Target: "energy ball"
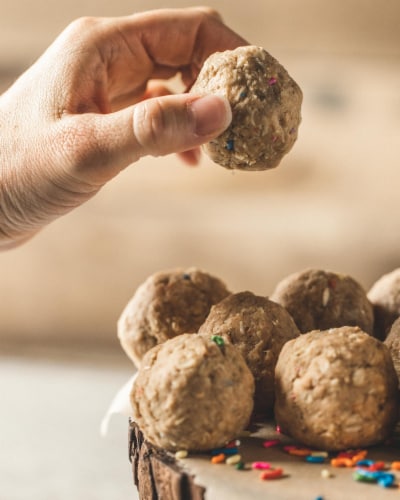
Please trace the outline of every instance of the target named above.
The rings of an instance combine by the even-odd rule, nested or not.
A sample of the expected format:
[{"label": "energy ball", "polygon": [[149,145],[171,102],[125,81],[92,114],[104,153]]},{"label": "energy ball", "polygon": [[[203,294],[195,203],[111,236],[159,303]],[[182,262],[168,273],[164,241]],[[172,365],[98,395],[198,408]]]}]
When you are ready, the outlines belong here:
[{"label": "energy ball", "polygon": [[183,333],[196,333],[208,314],[212,306],[227,296],[229,292],[221,280],[209,274],[194,268],[185,270],[179,269],[155,273],[146,280],[138,289],[123,311],[118,322],[118,336],[122,346],[126,353],[138,367],[144,354],[152,347],[167,340]]},{"label": "energy ball", "polygon": [[231,342],[242,354],[255,379],[255,397],[254,410],[255,416],[270,413],[273,408],[274,398],[274,370],[281,349],[286,342],[300,335],[299,331],[290,315],[284,308],[262,296],[257,296],[247,291],[230,295],[212,308],[208,317],[199,330],[199,334],[212,335],[218,335]]},{"label": "energy ball", "polygon": [[210,94],[223,95],[228,99],[232,110],[232,124],[220,136],[203,146],[204,150],[213,161],[228,169],[257,170],[269,169],[277,166],[285,154],[289,152],[297,138],[301,115],[302,93],[299,87],[277,60],[262,48],[255,46],[243,46],[231,51],[213,53],[205,62],[190,92],[201,95]]},{"label": "energy ball", "polygon": [[389,333],[384,341],[384,343],[388,348],[390,352],[392,360],[400,383],[400,317],[394,321]]},{"label": "energy ball", "polygon": [[133,410],[133,417],[142,431],[146,439],[155,445],[171,451],[180,450],[203,451],[222,446],[235,437],[247,426],[253,406],[254,379],[239,351],[220,337],[210,338],[198,335],[183,334],[153,348],[144,357],[131,393],[131,402]]},{"label": "energy ball", "polygon": [[369,446],[383,441],[389,437],[397,421],[398,409],[397,377],[389,351],[383,343],[356,327],[345,327],[323,331],[313,331],[286,343],[281,352],[276,367],[276,392],[275,417],[283,432],[308,446],[331,451]]},{"label": "energy ball", "polygon": [[289,275],[279,283],[269,298],[285,307],[293,318],[302,334],[316,329],[323,330],[343,326],[359,326],[363,331],[373,334],[373,308],[367,297],[366,293],[361,285],[349,276],[328,271],[311,269]]},{"label": "energy ball", "polygon": [[368,297],[374,307],[375,321],[374,329],[376,337],[384,340],[390,329],[393,323],[400,315],[400,267],[384,275],[374,283],[368,293]]}]

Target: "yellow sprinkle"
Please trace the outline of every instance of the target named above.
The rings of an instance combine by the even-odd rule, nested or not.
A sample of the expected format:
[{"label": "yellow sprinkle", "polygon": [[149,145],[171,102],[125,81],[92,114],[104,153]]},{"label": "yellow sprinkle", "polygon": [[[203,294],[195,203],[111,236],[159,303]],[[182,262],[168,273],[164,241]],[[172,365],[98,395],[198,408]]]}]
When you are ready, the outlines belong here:
[{"label": "yellow sprinkle", "polygon": [[327,479],[327,478],[331,478],[332,477],[332,473],[327,469],[323,469],[322,471],[321,469],[321,477]]},{"label": "yellow sprinkle", "polygon": [[327,458],[328,456],[328,452],[324,451],[316,451],[309,454],[312,456],[318,457],[322,457]]},{"label": "yellow sprinkle", "polygon": [[175,453],[175,458],[178,459],[183,459],[187,457],[188,455],[188,451],[186,450],[180,450]]},{"label": "yellow sprinkle", "polygon": [[237,454],[231,456],[226,459],[225,463],[229,465],[235,465],[241,461],[241,455]]}]

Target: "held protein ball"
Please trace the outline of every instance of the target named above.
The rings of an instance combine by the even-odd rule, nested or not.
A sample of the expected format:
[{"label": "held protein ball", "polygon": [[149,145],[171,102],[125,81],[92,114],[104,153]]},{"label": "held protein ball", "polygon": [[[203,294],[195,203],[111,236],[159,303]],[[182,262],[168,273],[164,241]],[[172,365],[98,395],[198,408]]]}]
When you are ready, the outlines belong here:
[{"label": "held protein ball", "polygon": [[191,90],[193,94],[216,94],[225,96],[231,105],[232,113],[232,123],[224,133],[202,147],[213,161],[229,169],[256,170],[263,170],[276,167],[284,155],[289,152],[297,138],[301,115],[302,92],[299,87],[282,66],[263,48],[255,46],[243,46],[231,51],[213,53],[205,62]]},{"label": "held protein ball", "polygon": [[185,270],[179,269],[155,273],[146,280],[138,289],[123,311],[118,322],[118,336],[124,351],[138,367],[144,354],[151,348],[158,344],[183,333],[196,333],[208,314],[212,306],[227,296],[229,292],[223,282],[214,276],[194,268]]},{"label": "held protein ball", "polygon": [[286,342],[301,335],[289,313],[281,306],[269,300],[265,297],[255,295],[250,292],[240,292],[229,296],[211,308],[210,314],[199,330],[199,334],[212,335],[218,335],[231,342],[242,354],[255,379],[255,404],[254,411],[256,415],[269,414],[273,408],[274,398],[274,372],[279,353]]},{"label": "held protein ball", "polygon": [[219,337],[210,338],[198,335],[183,334],[153,348],[144,356],[131,392],[131,401],[134,419],[142,431],[146,439],[155,445],[171,451],[182,450],[203,451],[222,446],[235,437],[247,426],[253,406],[254,379],[243,358],[236,348]]},{"label": "held protein ball", "polygon": [[300,331],[304,333],[317,329],[322,330],[343,326],[358,326],[364,331],[373,334],[373,309],[362,286],[350,276],[323,270],[310,269],[289,275],[278,284],[269,298],[286,308],[293,318]]},{"label": "held protein ball", "polygon": [[389,351],[383,343],[356,327],[342,327],[323,331],[313,331],[286,343],[281,352],[276,367],[276,392],[275,417],[283,432],[308,446],[329,450],[341,450],[369,446],[383,441],[391,435],[398,417],[398,382]]}]

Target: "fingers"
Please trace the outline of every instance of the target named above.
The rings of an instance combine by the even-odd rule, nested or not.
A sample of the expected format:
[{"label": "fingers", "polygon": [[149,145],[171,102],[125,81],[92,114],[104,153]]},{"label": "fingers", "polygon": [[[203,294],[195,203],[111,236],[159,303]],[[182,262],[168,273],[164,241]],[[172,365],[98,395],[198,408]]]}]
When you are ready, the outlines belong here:
[{"label": "fingers", "polygon": [[[196,164],[198,160],[197,147],[223,132],[228,126],[232,117],[229,103],[225,98],[218,96],[197,97],[192,95],[181,94],[158,98],[148,99],[122,111],[105,115],[89,114],[66,118],[65,126],[69,127],[67,135],[75,141],[71,147],[71,139],[63,141],[67,148],[73,177],[78,181],[100,186],[116,175],[121,170],[131,163],[146,155],[161,156],[176,152],[185,152],[183,156],[189,164]],[[78,134],[80,143],[76,144]]]}]

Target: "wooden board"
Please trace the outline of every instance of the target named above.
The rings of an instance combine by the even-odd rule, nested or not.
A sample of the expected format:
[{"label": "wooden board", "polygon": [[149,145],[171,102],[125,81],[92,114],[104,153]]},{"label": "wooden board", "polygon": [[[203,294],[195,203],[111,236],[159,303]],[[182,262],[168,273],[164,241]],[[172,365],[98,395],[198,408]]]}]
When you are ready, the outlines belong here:
[{"label": "wooden board", "polygon": [[[215,465],[210,463],[210,454],[193,454],[184,459],[176,460],[173,454],[158,449],[145,441],[139,429],[134,423],[130,423],[130,434],[129,455],[132,462],[134,479],[141,500],[249,500],[269,498],[275,500],[311,500],[321,497],[325,500],[342,500],[348,498],[368,500],[399,498],[399,489],[400,473],[394,472],[396,476],[396,487],[384,488],[376,484],[358,482],[353,479],[354,468],[342,468],[332,467],[328,458],[324,464],[309,464],[304,458],[290,455],[283,450],[283,445],[292,443],[291,440],[278,434],[271,422],[258,428],[251,436],[241,439],[240,453],[246,464],[246,470],[241,471],[225,464]],[[400,447],[395,439],[392,445],[374,447],[369,449],[367,459],[383,461],[389,466],[394,461],[400,460]],[[253,461],[269,461],[273,467],[282,467],[285,475],[277,480],[264,481],[260,479],[260,472],[250,468]],[[261,444],[266,440],[278,438],[282,439],[282,445],[266,449]],[[324,469],[330,470],[332,478],[323,478],[320,472]]]}]

